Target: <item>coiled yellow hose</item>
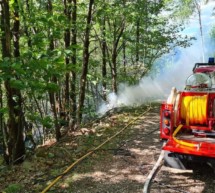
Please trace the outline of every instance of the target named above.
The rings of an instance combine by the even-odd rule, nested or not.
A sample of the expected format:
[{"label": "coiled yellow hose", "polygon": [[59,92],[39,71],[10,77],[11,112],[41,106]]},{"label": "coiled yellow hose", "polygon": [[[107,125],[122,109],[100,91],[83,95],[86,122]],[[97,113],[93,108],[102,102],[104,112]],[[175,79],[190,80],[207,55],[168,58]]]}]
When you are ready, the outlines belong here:
[{"label": "coiled yellow hose", "polygon": [[207,95],[202,95],[204,96],[185,96],[182,98],[181,105],[181,118],[185,120],[186,121],[186,125],[199,124],[206,124],[207,118],[207,111],[206,113],[207,107]]}]

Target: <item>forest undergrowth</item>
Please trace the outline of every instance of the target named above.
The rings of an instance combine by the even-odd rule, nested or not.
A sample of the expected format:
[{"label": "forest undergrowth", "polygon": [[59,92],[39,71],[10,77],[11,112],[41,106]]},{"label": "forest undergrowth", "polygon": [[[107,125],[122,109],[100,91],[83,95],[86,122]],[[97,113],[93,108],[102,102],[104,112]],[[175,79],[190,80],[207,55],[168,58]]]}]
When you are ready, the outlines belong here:
[{"label": "forest undergrowth", "polygon": [[[69,132],[57,143],[54,139],[46,142],[44,146],[38,146],[34,152],[28,152],[25,162],[19,165],[7,166],[3,164],[3,159],[1,156],[0,175],[0,188],[1,192],[11,193],[24,192],[41,192],[50,183],[61,174],[73,163],[81,157],[96,147],[115,134],[132,120],[137,117],[147,109],[150,105],[146,105],[138,107],[125,107],[113,109],[101,117],[88,123],[76,132]],[[64,182],[63,184],[61,180],[51,188],[50,192],[71,192],[70,185],[74,179],[81,177],[77,174],[77,170],[83,174],[91,170],[93,165],[98,164],[104,164],[104,160],[113,161],[115,155],[120,153],[126,154],[126,152],[123,146],[126,140],[135,137],[135,132],[129,127],[118,136],[114,138],[109,142],[95,152],[62,177]],[[153,104],[151,108],[157,108],[159,104]],[[64,181],[67,179],[71,179],[70,183]],[[127,153],[129,155],[129,150]]]}]

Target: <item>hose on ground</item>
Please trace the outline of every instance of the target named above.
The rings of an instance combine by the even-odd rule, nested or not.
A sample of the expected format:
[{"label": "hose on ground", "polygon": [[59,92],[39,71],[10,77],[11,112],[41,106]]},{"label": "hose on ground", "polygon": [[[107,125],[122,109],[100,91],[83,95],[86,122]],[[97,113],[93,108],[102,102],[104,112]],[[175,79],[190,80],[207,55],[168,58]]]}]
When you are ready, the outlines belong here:
[{"label": "hose on ground", "polygon": [[[156,174],[161,166],[162,166],[162,162],[164,158],[164,152],[166,151],[162,150],[158,159],[156,163],[151,171],[147,177],[147,178],[144,185],[143,192],[144,193],[149,193],[149,187],[151,182],[153,178]],[[164,145],[167,143],[162,144]]]},{"label": "hose on ground", "polygon": [[137,120],[143,115],[150,111],[152,107],[150,105],[143,113],[131,121],[124,127],[122,129],[112,136],[95,148],[87,153],[87,154],[84,155],[73,163],[60,175],[49,184],[41,193],[45,193],[65,175],[75,166],[89,156],[99,149],[114,138],[124,131],[126,129],[133,123]]}]

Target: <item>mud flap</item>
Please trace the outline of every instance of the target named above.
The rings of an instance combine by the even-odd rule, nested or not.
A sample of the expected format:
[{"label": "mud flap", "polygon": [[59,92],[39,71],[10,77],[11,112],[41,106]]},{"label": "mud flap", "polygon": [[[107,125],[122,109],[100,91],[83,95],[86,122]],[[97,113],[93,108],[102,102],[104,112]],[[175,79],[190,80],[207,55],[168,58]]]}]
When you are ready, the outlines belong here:
[{"label": "mud flap", "polygon": [[164,158],[164,165],[172,168],[181,169],[183,170],[190,169],[192,168],[188,167],[188,165],[185,158],[184,160],[183,157],[180,155],[167,151],[165,151]]}]

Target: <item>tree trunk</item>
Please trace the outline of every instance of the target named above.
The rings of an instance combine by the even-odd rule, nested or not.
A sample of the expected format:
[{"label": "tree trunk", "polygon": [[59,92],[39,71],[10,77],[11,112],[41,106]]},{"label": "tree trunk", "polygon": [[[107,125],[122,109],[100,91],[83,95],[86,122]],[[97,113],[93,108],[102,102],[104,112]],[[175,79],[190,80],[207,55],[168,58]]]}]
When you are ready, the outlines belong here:
[{"label": "tree trunk", "polygon": [[[29,27],[26,22],[26,16],[27,15],[23,14],[23,21],[24,31],[28,40],[27,43],[30,50],[32,47],[32,42],[31,37],[29,31]],[[25,2],[26,4],[26,8],[28,9],[26,9],[29,16],[30,12],[30,9],[29,0],[25,0],[27,1]]]},{"label": "tree trunk", "polygon": [[[124,29],[125,25],[124,24],[124,20],[123,20],[121,25],[119,29],[116,29],[117,25],[115,23],[114,26],[114,37],[112,49],[112,67],[111,71],[112,77],[112,88],[113,92],[117,94],[117,60],[118,52],[119,42],[123,34]],[[119,34],[117,34],[117,31],[119,31]]]},{"label": "tree trunk", "polygon": [[88,69],[89,58],[90,52],[89,54],[90,36],[91,24],[92,16],[92,12],[94,1],[95,0],[89,0],[89,6],[88,10],[87,21],[85,31],[84,43],[83,54],[82,71],[80,81],[80,86],[79,91],[80,89],[79,100],[79,104],[77,112],[77,122],[78,126],[81,122],[82,118],[83,109],[85,98],[85,94],[87,77]]},{"label": "tree trunk", "polygon": [[[60,127],[57,113],[56,102],[56,93],[51,91],[49,91],[49,96],[52,112],[54,117],[55,133],[55,137],[58,142],[61,137]],[[53,35],[49,35],[50,42],[49,43],[49,47],[50,51],[53,51],[55,46],[54,45],[54,40],[52,36]],[[52,9],[52,4],[51,0],[48,0],[47,8],[48,12],[52,13],[53,9],[52,11],[53,7]],[[51,80],[53,82],[56,84],[57,84],[57,79],[54,75]]]},{"label": "tree trunk", "polygon": [[15,0],[14,16],[15,20],[14,18],[13,33],[13,39],[14,53],[14,57],[16,58],[20,57],[19,42],[20,37],[18,36],[20,36],[19,31],[20,24],[19,17],[19,11],[18,13],[19,9],[18,0]]},{"label": "tree trunk", "polygon": [[76,59],[77,51],[76,53],[77,47],[77,0],[72,0],[73,3],[72,8],[72,38],[71,42],[72,50],[72,55],[71,59],[73,67],[72,70],[71,90],[71,95],[70,93],[71,101],[71,112],[72,120],[73,124],[69,126],[73,127],[70,129],[74,129],[74,125],[73,125],[76,121],[76,113],[77,109],[76,98],[76,80],[77,74],[76,76],[76,71],[75,67],[77,66],[77,57]]},{"label": "tree trunk", "polygon": [[[7,128],[6,129],[7,144],[5,144],[6,149],[5,152],[5,161],[9,164],[14,164],[22,162],[24,160],[25,150],[24,138],[23,134],[24,128],[24,114],[22,110],[22,99],[20,90],[12,87],[11,86],[10,82],[11,78],[15,78],[16,80],[17,76],[5,79],[4,83],[6,91],[8,111],[9,115],[8,116]],[[9,2],[6,0],[1,1],[2,15],[1,26],[3,34],[6,34],[2,38],[2,55],[3,59],[6,58],[12,58],[11,53],[11,44],[10,17]],[[13,22],[14,24],[13,29],[13,33],[14,57],[19,57],[19,9],[18,5],[17,0],[15,0],[15,4],[14,15],[16,16]],[[15,73],[13,71],[10,67],[7,73],[11,75]]]},{"label": "tree trunk", "polygon": [[[3,115],[4,115],[1,111],[0,116],[0,142],[1,140],[0,144],[3,148],[4,151],[6,149],[5,146],[7,139],[5,132],[4,122]],[[3,106],[3,94],[2,89],[2,85],[0,82],[0,107],[2,110]]]},{"label": "tree trunk", "polygon": [[49,92],[49,96],[52,112],[54,117],[55,133],[55,137],[58,142],[61,137],[60,127],[58,121],[58,117],[56,109],[56,105],[55,94],[53,92]]},{"label": "tree trunk", "polygon": [[102,46],[101,44],[102,48],[102,96],[104,101],[108,100],[107,99],[107,92],[106,94],[107,85],[106,81],[107,75],[107,70],[106,65],[107,67],[106,50],[106,28],[105,24],[106,26],[106,22],[105,19],[106,21],[105,15],[102,20]]},{"label": "tree trunk", "polygon": [[114,45],[112,56],[112,91],[117,94],[117,47]]},{"label": "tree trunk", "polygon": [[202,61],[204,64],[205,60],[205,56],[204,41],[203,30],[202,26],[201,11],[201,6],[199,2],[195,0],[194,2],[197,10],[198,15],[198,19],[200,32],[201,39],[202,51]]},{"label": "tree trunk", "polygon": [[[70,74],[68,66],[70,62],[70,57],[67,55],[66,54],[65,60],[66,68],[67,70],[65,80],[65,88],[64,105],[65,117],[63,118],[67,119],[69,113],[68,113],[70,106],[69,107],[70,96],[69,92],[70,88]],[[71,0],[64,0],[64,13],[68,20],[69,25],[71,22]],[[71,34],[70,32],[70,28],[67,28],[64,33],[64,37],[65,49],[69,49],[71,38],[70,39]]]},{"label": "tree trunk", "polygon": [[140,20],[141,19],[137,18],[136,27],[136,60],[135,58],[136,62],[136,65],[138,65],[139,59],[139,51],[140,37]]},{"label": "tree trunk", "polygon": [[123,61],[124,73],[126,76],[126,68],[127,64],[126,57],[126,43],[124,39],[123,41],[123,46],[122,44],[123,48]]}]

